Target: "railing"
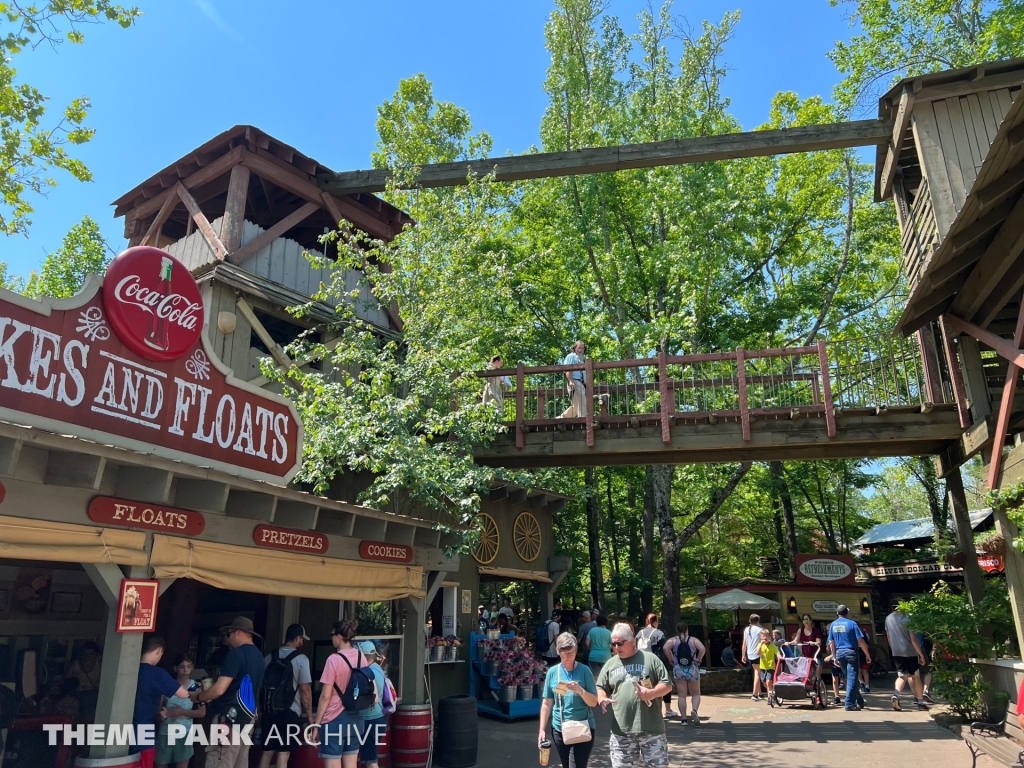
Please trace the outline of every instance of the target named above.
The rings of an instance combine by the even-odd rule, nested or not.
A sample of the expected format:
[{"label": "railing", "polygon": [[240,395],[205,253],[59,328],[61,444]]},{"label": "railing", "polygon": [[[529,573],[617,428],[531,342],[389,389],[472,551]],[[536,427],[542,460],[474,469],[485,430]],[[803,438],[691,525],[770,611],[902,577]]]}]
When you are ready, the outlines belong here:
[{"label": "railing", "polygon": [[[586,360],[585,364],[537,366],[476,372],[483,379],[508,376],[513,384],[503,403],[503,421],[515,428],[516,446],[523,449],[527,431],[585,427],[587,446],[594,446],[595,430],[606,427],[632,427],[660,425],[662,441],[670,444],[672,424],[691,422],[739,422],[744,440],[751,440],[751,422],[761,418],[824,417],[829,437],[836,437],[836,409],[870,408],[880,412],[889,407],[923,404],[923,377],[916,342],[894,338],[820,342],[813,346],[686,355],[615,361]],[[583,415],[575,411],[568,388],[568,378],[581,374],[587,383]]]},{"label": "railing", "polygon": [[913,203],[909,203],[909,194],[905,189],[901,180],[894,186],[897,217],[900,225],[904,272],[911,290],[916,287],[921,278],[934,250],[939,244],[938,230],[927,180],[922,179],[915,195]]}]

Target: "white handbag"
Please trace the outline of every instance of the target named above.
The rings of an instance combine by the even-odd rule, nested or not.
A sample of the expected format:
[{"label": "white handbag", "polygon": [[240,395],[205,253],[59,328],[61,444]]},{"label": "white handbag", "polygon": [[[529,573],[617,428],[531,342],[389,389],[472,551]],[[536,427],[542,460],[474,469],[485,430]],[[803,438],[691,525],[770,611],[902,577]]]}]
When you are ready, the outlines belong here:
[{"label": "white handbag", "polygon": [[561,722],[561,731],[563,743],[569,745],[591,741],[592,737],[591,729],[588,721],[566,720],[564,717],[564,711],[562,707],[562,696],[557,694],[559,702],[559,718]]}]

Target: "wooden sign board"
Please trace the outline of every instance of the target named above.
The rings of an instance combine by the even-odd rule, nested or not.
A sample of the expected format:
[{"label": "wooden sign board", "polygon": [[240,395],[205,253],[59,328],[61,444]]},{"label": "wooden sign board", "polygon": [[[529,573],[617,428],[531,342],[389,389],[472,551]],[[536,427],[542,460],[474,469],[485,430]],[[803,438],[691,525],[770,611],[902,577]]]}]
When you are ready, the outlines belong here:
[{"label": "wooden sign board", "polygon": [[254,529],[253,538],[255,544],[260,547],[269,548],[313,554],[325,554],[329,548],[329,540],[326,534],[296,530],[261,524]]},{"label": "wooden sign board", "polygon": [[797,576],[796,580],[798,584],[808,584],[838,586],[842,585],[851,586],[855,585],[856,572],[852,556],[844,555],[797,555]]},{"label": "wooden sign board", "polygon": [[91,500],[87,512],[90,519],[98,524],[158,531],[166,533],[188,536],[196,536],[202,533],[205,528],[205,518],[201,513],[122,499],[98,496]]},{"label": "wooden sign board", "polygon": [[118,607],[116,632],[120,633],[141,632],[155,632],[160,585],[159,580],[123,579],[121,585]]},{"label": "wooden sign board", "polygon": [[413,560],[414,552],[412,547],[402,545],[371,541],[361,541],[359,549],[361,559],[389,562],[408,563]]}]

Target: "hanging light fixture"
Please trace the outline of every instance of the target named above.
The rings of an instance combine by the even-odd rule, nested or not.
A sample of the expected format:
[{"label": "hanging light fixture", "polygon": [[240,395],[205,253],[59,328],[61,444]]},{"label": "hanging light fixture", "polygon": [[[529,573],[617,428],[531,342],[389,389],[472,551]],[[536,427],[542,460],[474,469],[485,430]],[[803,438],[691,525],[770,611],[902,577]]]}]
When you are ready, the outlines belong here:
[{"label": "hanging light fixture", "polygon": [[870,603],[867,597],[863,597],[860,604],[861,612],[864,614],[870,614]]},{"label": "hanging light fixture", "polygon": [[788,613],[793,614],[797,614],[797,604],[795,596],[791,596],[788,601],[787,605]]}]

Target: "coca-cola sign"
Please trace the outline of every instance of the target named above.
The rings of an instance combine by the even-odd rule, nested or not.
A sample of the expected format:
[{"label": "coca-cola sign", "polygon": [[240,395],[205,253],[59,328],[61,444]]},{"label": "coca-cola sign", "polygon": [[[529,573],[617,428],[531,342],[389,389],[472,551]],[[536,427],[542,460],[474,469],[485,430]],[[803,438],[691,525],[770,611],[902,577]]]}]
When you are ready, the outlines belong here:
[{"label": "coca-cola sign", "polygon": [[81,293],[70,299],[32,299],[0,289],[0,419],[84,438],[258,480],[286,484],[299,468],[302,429],[293,404],[287,399],[236,380],[212,352],[203,333],[173,361],[146,360],[112,330],[103,289],[115,275],[108,274],[105,282],[91,275]]},{"label": "coca-cola sign", "polygon": [[153,361],[168,361],[182,357],[198,340],[203,328],[203,303],[197,284],[186,267],[165,251],[150,246],[136,246],[124,251],[111,262],[104,283],[104,297],[110,325],[127,347],[140,356]]}]

